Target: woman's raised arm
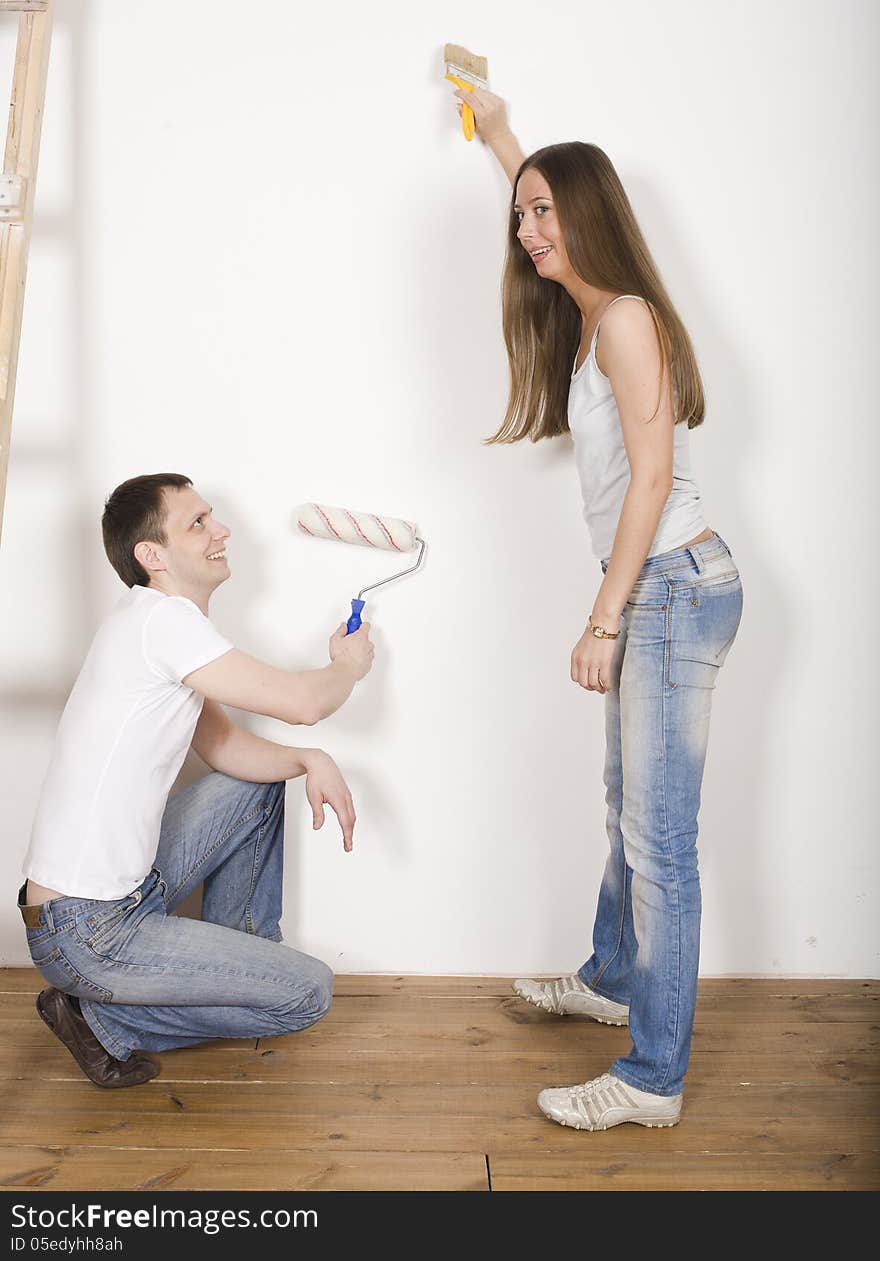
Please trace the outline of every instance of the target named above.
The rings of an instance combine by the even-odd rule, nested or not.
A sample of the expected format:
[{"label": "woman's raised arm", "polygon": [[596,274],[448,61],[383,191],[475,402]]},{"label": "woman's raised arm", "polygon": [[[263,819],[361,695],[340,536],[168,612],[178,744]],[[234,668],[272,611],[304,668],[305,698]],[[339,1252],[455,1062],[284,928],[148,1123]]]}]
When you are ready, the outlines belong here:
[{"label": "woman's raised arm", "polygon": [[457,89],[454,95],[460,102],[468,104],[473,110],[477,131],[481,138],[492,151],[505,172],[512,186],[525,156],[509,127],[505,102],[501,98],[485,90],[476,88],[471,91]]}]

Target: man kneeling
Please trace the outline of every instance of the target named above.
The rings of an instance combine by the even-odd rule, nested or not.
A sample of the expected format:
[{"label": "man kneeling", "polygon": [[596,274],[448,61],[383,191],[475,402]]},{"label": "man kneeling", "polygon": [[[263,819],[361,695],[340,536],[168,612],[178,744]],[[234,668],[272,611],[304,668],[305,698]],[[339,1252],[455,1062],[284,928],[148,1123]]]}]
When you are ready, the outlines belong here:
[{"label": "man kneeling", "polygon": [[[281,944],[284,793],[286,780],[304,775],[315,828],[322,826],[324,803],[334,809],[350,852],[355,818],[350,792],[334,761],[323,751],[282,746],[235,727],[221,706],[225,705],[309,726],[339,709],[373,664],[368,624],[350,636],[341,625],[330,639],[330,665],[298,674],[275,668],[235,649],[208,621],[209,596],[230,575],[225,545],[230,533],[184,476],[160,474],[134,478],[117,487],[106,503],[102,524],[106,554],[129,590],[99,627],[62,715],[25,862],[19,899],[32,960],[51,986],[37,997],[38,1012],[97,1086],[135,1086],[158,1074],[159,1065],[138,1051],[160,1051],[217,1038],[256,1038],[304,1029],[327,1013],[334,975],[323,962]],[[168,798],[190,745],[214,772]],[[202,921],[169,915],[201,883],[203,887]]]}]

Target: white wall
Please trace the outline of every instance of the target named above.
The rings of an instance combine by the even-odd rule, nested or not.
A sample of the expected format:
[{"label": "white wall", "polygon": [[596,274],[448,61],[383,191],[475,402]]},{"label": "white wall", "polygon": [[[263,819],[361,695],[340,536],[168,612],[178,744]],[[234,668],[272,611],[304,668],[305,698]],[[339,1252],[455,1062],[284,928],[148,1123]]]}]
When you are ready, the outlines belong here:
[{"label": "white wall", "polygon": [[[389,589],[372,604],[378,664],[343,711],[299,740],[328,748],[348,775],[359,813],[354,854],[344,855],[333,825],[313,836],[299,783],[290,788],[285,933],[341,971],[537,973],[573,969],[584,960],[605,852],[601,701],[570,684],[567,661],[602,575],[589,550],[568,442],[490,450],[479,445],[501,417],[508,386],[498,307],[507,189],[487,150],[462,141],[440,61],[446,39],[485,53],[525,149],[573,137],[601,143],[616,164],[702,361],[710,410],[691,447],[711,523],[730,542],[744,578],[745,621],[719,683],[701,814],[705,973],[877,975],[874,729],[877,683],[871,538],[876,492],[877,245],[877,8],[870,0],[588,5],[575,1],[298,6],[267,0],[250,10],[231,0],[150,1],[59,0],[26,308],[0,574],[3,834],[0,963],[28,960],[13,894],[56,722],[96,623],[121,590],[100,549],[102,496],[130,474],[183,470],[232,525],[232,580],[217,594],[213,620],[243,648],[294,669],[323,663],[326,638],[359,587],[393,570],[394,559],[307,540],[292,529],[291,508],[310,498],[417,519],[431,548],[425,573]],[[266,721],[257,729],[296,744],[300,733]],[[0,32],[7,55],[14,23]]]}]

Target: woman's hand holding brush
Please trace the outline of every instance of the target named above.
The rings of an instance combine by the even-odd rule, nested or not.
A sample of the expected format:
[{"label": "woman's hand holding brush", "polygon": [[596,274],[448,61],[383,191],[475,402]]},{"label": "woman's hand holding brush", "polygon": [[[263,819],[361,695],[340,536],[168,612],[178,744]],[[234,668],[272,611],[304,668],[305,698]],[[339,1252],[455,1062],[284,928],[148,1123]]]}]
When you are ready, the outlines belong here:
[{"label": "woman's hand holding brush", "polygon": [[478,133],[487,144],[509,133],[505,102],[502,98],[485,89],[475,88],[469,91],[458,88],[453,93],[460,105],[467,104],[472,108],[475,117]]},{"label": "woman's hand holding brush", "polygon": [[505,102],[501,97],[481,88],[475,88],[471,91],[457,89],[454,94],[459,105],[467,103],[473,111],[477,134],[490,147],[512,184],[524,157],[518,141],[510,130]]}]

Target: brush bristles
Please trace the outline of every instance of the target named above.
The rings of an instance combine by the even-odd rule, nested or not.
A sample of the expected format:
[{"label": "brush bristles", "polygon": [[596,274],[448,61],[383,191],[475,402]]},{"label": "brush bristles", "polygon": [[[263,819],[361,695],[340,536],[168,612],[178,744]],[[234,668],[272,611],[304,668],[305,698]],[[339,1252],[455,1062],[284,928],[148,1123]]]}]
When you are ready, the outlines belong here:
[{"label": "brush bristles", "polygon": [[446,44],[444,54],[444,60],[464,72],[466,76],[472,76],[483,81],[488,81],[488,65],[487,58],[474,55],[462,46]]}]

